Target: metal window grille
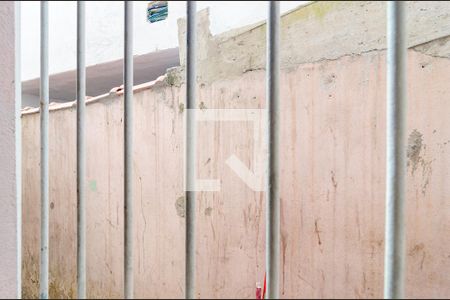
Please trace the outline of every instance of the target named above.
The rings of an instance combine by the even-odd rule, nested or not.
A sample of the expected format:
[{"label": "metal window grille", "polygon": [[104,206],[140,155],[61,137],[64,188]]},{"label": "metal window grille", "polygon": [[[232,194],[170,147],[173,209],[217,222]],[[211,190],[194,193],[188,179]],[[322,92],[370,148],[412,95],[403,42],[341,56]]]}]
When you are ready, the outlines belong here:
[{"label": "metal window grille", "polygon": [[[405,147],[406,95],[406,62],[405,3],[400,1],[387,2],[387,96],[386,225],[385,266],[385,298],[403,298],[404,264],[404,211],[406,158]],[[271,1],[268,6],[267,39],[267,94],[269,151],[266,206],[267,210],[266,245],[267,285],[269,298],[279,298],[280,201],[279,194],[279,151],[280,101],[279,97],[280,51],[280,3]],[[186,190],[186,276],[185,298],[195,298],[195,188],[193,184],[195,176],[196,131],[194,110],[196,101],[196,1],[187,1],[187,31],[186,96],[187,100],[186,147],[186,166],[185,170]],[[124,294],[126,298],[133,298],[133,231],[132,180],[133,126],[133,3],[125,0],[124,17],[124,166],[125,171],[124,186],[125,240],[124,253],[125,289]],[[77,228],[77,289],[79,298],[86,298],[86,207],[85,190],[86,186],[85,165],[86,161],[85,128],[86,71],[85,60],[85,3],[78,0],[77,7]],[[41,1],[40,22],[41,22],[40,91],[41,223],[40,298],[48,299],[49,254],[49,74],[48,1]]]}]

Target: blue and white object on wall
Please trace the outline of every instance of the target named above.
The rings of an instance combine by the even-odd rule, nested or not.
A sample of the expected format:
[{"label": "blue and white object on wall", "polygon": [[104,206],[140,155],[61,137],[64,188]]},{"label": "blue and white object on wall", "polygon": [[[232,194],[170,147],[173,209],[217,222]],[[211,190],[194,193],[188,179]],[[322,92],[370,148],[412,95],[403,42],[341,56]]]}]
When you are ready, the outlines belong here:
[{"label": "blue and white object on wall", "polygon": [[151,23],[161,21],[166,19],[168,15],[168,2],[166,1],[152,1],[148,3],[147,12],[147,20]]}]

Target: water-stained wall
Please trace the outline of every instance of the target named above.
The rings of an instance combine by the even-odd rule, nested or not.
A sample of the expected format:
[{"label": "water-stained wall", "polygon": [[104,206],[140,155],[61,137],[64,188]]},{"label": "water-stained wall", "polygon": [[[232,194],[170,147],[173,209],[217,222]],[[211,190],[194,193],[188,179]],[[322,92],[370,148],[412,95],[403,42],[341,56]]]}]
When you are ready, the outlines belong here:
[{"label": "water-stained wall", "polygon": [[[373,49],[357,54],[349,53],[340,57],[293,64],[283,68],[281,84],[282,117],[281,132],[281,296],[287,298],[381,298],[383,287],[385,155],[385,50]],[[450,158],[450,61],[444,53],[450,43],[444,38],[408,50],[408,144],[406,278],[406,296],[413,298],[444,298],[450,296],[450,239]],[[169,73],[155,82],[135,88],[134,204],[135,210],[135,297],[184,297],[184,213],[183,178],[185,95],[181,69]],[[261,124],[244,121],[198,122],[198,178],[203,179],[220,179],[221,191],[198,193],[196,214],[197,230],[197,296],[204,298],[253,298],[257,281],[262,281],[264,276],[265,210],[264,193],[251,190],[229,166],[227,160],[234,153],[250,170],[254,170],[254,155],[263,153],[265,148],[255,146],[254,132],[263,130]],[[123,287],[123,99],[119,91],[92,99],[87,107],[87,161],[88,195],[87,231],[88,297],[121,298]],[[75,105],[53,105],[50,115],[50,247],[51,297],[76,297],[76,224]],[[23,116],[24,266],[24,291],[26,296],[36,296],[38,287],[39,232],[39,114],[35,111],[26,111]],[[197,103],[201,113],[213,109],[263,109],[265,105],[265,70],[255,69],[216,80],[199,82]]]}]

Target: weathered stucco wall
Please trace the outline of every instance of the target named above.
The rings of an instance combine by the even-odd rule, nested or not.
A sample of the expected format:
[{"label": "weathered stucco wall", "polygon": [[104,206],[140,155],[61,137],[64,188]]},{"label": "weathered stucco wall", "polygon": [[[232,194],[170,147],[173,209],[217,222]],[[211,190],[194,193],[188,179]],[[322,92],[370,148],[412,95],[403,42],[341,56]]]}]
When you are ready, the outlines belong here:
[{"label": "weathered stucco wall", "polygon": [[[282,109],[282,214],[281,297],[343,298],[382,297],[383,283],[385,153],[385,51],[373,50],[356,55],[349,52],[341,57],[290,65],[282,71],[281,89]],[[450,61],[444,51],[448,46],[447,39],[441,39],[408,51],[408,101],[407,256],[406,297],[446,298],[450,296],[450,241],[447,237],[450,230],[450,127],[447,122],[450,111]],[[184,225],[183,176],[185,96],[181,70],[174,70],[156,82],[135,88],[135,172],[134,176],[135,226],[135,279],[136,297],[184,297]],[[252,125],[247,122],[200,122],[198,138],[198,175],[205,179],[220,178],[222,188],[221,192],[199,192],[197,208],[197,296],[204,298],[254,298],[255,281],[262,281],[264,274],[264,193],[251,191],[226,164],[228,157],[235,153],[251,170],[254,151]],[[88,221],[88,296],[121,298],[123,288],[123,101],[120,91],[92,99],[87,107]],[[75,270],[76,248],[75,107],[71,104],[52,107],[50,119],[50,183],[51,218],[50,225],[51,297],[76,296]],[[39,113],[28,111],[23,115],[24,237],[24,291],[27,296],[37,295],[39,244]],[[202,111],[217,108],[264,108],[265,96],[264,70],[251,70],[240,74],[232,73],[225,79],[199,82],[198,104]],[[320,17],[327,21],[327,12]]]},{"label": "weathered stucco wall", "polygon": [[16,65],[15,54],[17,50],[16,39],[16,31],[17,31],[15,19],[16,7],[14,1],[4,1],[0,3],[0,125],[0,243],[0,298],[16,298],[19,290],[18,287],[20,285],[18,271],[19,248],[18,239],[18,233],[20,225],[17,219],[18,212],[17,207],[19,204],[16,186],[17,181],[16,179],[17,171],[16,167],[18,146],[16,143],[16,119],[19,120],[16,111],[16,103],[15,84],[15,79]]}]

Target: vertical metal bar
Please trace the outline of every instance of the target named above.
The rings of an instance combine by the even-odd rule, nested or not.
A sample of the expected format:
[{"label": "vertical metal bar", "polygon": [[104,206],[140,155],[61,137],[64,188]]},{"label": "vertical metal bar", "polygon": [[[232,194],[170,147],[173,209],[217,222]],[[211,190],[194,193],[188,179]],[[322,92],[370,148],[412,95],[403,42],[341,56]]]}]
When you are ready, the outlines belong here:
[{"label": "vertical metal bar", "polygon": [[196,132],[195,119],[196,97],[196,69],[195,65],[196,61],[196,1],[187,1],[187,30],[186,63],[186,97],[187,101],[186,130],[186,165],[185,169],[186,173],[186,225],[185,246],[186,250],[185,275],[185,298],[190,299],[195,298],[195,200],[196,156]]},{"label": "vertical metal bar", "polygon": [[133,262],[133,192],[132,188],[133,170],[133,84],[133,1],[124,1],[125,6],[124,23],[124,88],[124,153],[124,201],[125,199],[124,212],[125,227],[124,234],[124,258],[125,280],[125,296],[128,300],[134,298]]},{"label": "vertical metal bar", "polygon": [[22,242],[22,171],[22,145],[21,112],[22,101],[21,92],[22,92],[21,85],[21,44],[20,40],[21,36],[21,5],[20,1],[16,1],[15,4],[15,76],[15,133],[16,155],[15,153],[16,161],[16,197],[17,231],[17,298],[22,299]]},{"label": "vertical metal bar", "polygon": [[41,1],[40,12],[40,37],[41,41],[40,64],[40,147],[41,169],[40,187],[41,189],[41,216],[40,269],[40,299],[48,299],[49,260],[49,110],[48,106],[49,102],[49,89],[48,66],[48,1]]},{"label": "vertical metal bar", "polygon": [[267,199],[266,202],[266,257],[267,279],[267,296],[270,300],[279,298],[279,282],[280,216],[279,177],[279,136],[280,132],[279,128],[280,124],[279,114],[279,88],[280,60],[279,56],[280,40],[280,10],[278,1],[270,1],[269,6],[267,28],[267,85],[266,90],[267,100],[266,105],[268,113],[268,135],[269,149],[268,172],[268,184],[266,192]]},{"label": "vertical metal bar", "polygon": [[77,297],[80,299],[86,299],[86,199],[85,190],[86,176],[85,165],[86,159],[85,136],[85,105],[86,83],[85,56],[85,1],[77,1]]},{"label": "vertical metal bar", "polygon": [[406,157],[406,62],[407,54],[405,24],[405,2],[399,1],[388,1],[387,6],[387,154],[386,177],[386,209],[385,248],[385,267],[384,298],[403,298],[404,268],[404,213],[405,191]]}]

